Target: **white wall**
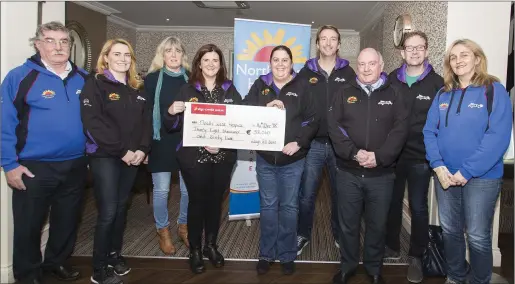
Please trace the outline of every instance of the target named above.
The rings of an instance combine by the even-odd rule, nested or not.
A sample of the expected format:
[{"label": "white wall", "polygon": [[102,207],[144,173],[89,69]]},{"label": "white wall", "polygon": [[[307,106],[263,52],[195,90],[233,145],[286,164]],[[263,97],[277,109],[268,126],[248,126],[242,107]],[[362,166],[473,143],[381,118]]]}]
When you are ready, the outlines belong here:
[{"label": "white wall", "polygon": [[447,34],[446,41],[448,47],[455,39],[468,38],[478,43],[483,49],[486,54],[488,61],[488,69],[489,73],[498,77],[504,85],[506,81],[507,63],[509,36],[510,10],[511,6],[511,2],[448,2]]},{"label": "white wall", "polygon": [[[33,47],[29,43],[29,38],[34,37],[37,26],[37,11],[38,7],[37,2],[7,2],[3,1],[0,3],[1,17],[1,32],[0,45],[1,49],[0,68],[0,77],[2,81],[10,70],[22,64],[29,57],[34,53]],[[6,182],[3,169],[0,174],[0,230],[1,234],[0,245],[0,283],[14,283],[14,278],[12,272],[12,246],[13,236],[12,213],[11,197],[12,193]],[[65,19],[65,6],[64,2],[47,2],[43,6],[42,23],[57,20],[64,23]],[[46,227],[43,233],[43,244],[46,242],[48,227]]]}]

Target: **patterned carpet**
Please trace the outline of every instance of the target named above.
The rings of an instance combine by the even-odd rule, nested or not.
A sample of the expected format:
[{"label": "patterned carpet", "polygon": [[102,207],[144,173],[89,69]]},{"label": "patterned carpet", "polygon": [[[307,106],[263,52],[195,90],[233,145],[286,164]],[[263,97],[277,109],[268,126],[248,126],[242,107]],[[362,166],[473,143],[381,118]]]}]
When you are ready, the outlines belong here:
[{"label": "patterned carpet", "polygon": [[[152,200],[148,205],[145,193],[133,194],[132,203],[128,212],[127,224],[124,237],[123,254],[127,256],[152,257],[166,257],[159,249],[158,240],[153,219]],[[227,215],[229,198],[226,198],[223,205],[223,216],[219,238],[219,249],[226,259],[235,259],[239,260],[256,259],[258,254],[259,234],[259,219],[252,220],[251,226],[247,226],[245,221],[228,221]],[[339,255],[330,231],[330,211],[328,205],[330,196],[327,184],[328,180],[324,178],[321,185],[316,203],[315,219],[311,244],[307,246],[297,260],[315,262],[339,262]],[[89,189],[88,191],[74,255],[79,256],[88,256],[92,255],[93,245],[94,227],[97,215],[94,199]],[[171,222],[171,230],[177,252],[172,258],[184,258],[188,256],[188,250],[178,238],[176,233],[177,229],[176,219],[177,221],[180,194],[178,184],[173,183],[169,203],[169,215]],[[401,234],[401,259],[397,261],[386,260],[386,263],[397,264],[407,263],[407,252],[409,244],[409,235],[403,228]],[[362,231],[361,244],[363,244],[363,233],[364,227],[362,223]]]}]

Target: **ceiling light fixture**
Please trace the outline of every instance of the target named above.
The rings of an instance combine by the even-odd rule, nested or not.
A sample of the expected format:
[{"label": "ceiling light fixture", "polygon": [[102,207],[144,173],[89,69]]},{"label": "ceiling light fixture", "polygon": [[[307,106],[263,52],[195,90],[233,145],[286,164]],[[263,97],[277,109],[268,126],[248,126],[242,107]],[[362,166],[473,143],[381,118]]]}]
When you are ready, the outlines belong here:
[{"label": "ceiling light fixture", "polygon": [[245,1],[193,1],[194,4],[201,8],[220,9],[249,9],[250,7],[249,3]]},{"label": "ceiling light fixture", "polygon": [[166,18],[166,21],[170,21],[170,19],[168,18]]}]

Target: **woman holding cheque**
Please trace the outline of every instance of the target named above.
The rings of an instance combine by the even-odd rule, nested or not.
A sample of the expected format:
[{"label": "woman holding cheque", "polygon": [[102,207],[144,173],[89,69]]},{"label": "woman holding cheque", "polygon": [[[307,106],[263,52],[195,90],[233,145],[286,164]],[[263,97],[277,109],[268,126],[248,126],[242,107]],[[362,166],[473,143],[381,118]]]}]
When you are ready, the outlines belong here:
[{"label": "woman holding cheque", "polygon": [[260,197],[260,238],[259,261],[256,267],[258,274],[264,274],[268,272],[271,262],[278,258],[281,263],[283,274],[291,274],[295,271],[294,261],[297,255],[297,229],[299,190],[305,157],[312,139],[318,130],[318,119],[315,114],[314,103],[305,82],[300,79],[293,70],[292,53],[288,47],[281,45],[273,49],[270,57],[271,73],[259,77],[254,83],[244,101],[246,105],[275,107],[286,110],[285,146],[281,152],[257,151],[256,168]]},{"label": "woman holding cheque", "polygon": [[[202,273],[205,269],[202,254],[208,258],[216,268],[224,265],[224,258],[217,249],[217,239],[220,221],[222,197],[230,185],[231,174],[237,158],[236,150],[224,149],[209,147],[182,147],[182,141],[177,148],[177,157],[180,169],[186,185],[189,197],[187,219],[190,248],[189,263],[193,273]],[[197,52],[192,63],[192,72],[188,83],[181,88],[173,104],[169,107],[168,112],[164,117],[163,122],[168,131],[182,129],[183,113],[185,109],[185,102],[213,103],[222,104],[240,104],[242,100],[240,95],[230,80],[227,79],[227,71],[221,50],[213,44],[208,44],[201,47]],[[202,251],[201,242],[202,231],[205,231],[205,245]]]}]

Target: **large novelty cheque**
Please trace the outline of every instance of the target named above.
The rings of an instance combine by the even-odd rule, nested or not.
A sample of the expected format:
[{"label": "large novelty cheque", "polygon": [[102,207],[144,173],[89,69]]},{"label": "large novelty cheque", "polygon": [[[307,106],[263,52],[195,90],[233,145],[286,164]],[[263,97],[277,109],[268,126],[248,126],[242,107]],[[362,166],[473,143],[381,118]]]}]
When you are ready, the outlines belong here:
[{"label": "large novelty cheque", "polygon": [[285,111],[274,107],[265,107],[234,105],[199,103],[185,102],[186,108],[184,116],[183,137],[183,146],[207,146],[221,148],[272,151],[282,151],[284,146],[285,128]]}]

